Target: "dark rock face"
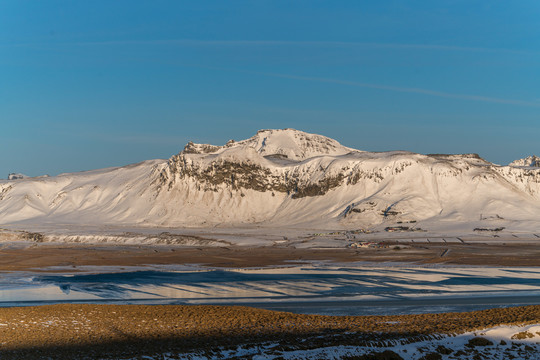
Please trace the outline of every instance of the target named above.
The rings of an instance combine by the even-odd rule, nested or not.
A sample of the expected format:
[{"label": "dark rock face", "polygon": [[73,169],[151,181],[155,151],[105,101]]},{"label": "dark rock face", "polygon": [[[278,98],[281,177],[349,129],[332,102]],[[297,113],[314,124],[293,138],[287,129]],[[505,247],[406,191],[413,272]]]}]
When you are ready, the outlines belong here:
[{"label": "dark rock face", "polygon": [[[354,185],[364,182],[382,183],[387,176],[395,176],[407,170],[419,161],[410,160],[389,161],[385,166],[365,169],[361,166],[344,164],[342,168],[330,172],[322,165],[306,166],[300,162],[291,163],[284,167],[277,167],[273,168],[265,167],[264,162],[253,161],[246,159],[230,159],[217,157],[212,161],[203,161],[196,155],[207,155],[212,158],[214,152],[218,149],[230,147],[235,144],[228,144],[223,147],[188,143],[185,150],[169,159],[167,167],[159,174],[157,182],[160,189],[165,188],[171,190],[177,181],[190,179],[194,180],[202,191],[221,191],[224,186],[232,190],[250,189],[261,192],[270,191],[290,195],[292,199],[297,199],[324,195],[333,189],[345,185]],[[286,155],[272,154],[261,158],[269,161],[286,159]],[[462,170],[451,166],[444,176],[457,176]],[[472,155],[464,155],[465,158],[476,158]]]},{"label": "dark rock face", "polygon": [[446,347],[442,345],[439,345],[436,349],[439,354],[449,355],[453,353],[453,350]]},{"label": "dark rock face", "polygon": [[442,355],[436,352],[432,352],[430,353],[429,353],[420,358],[419,360],[442,360]]},{"label": "dark rock face", "polygon": [[323,195],[330,190],[339,186],[343,183],[344,175],[339,173],[337,176],[329,177],[322,179],[315,183],[308,184],[304,186],[297,186],[296,192],[292,196],[293,199],[312,196],[316,196]]},{"label": "dark rock face", "polygon": [[184,152],[172,157],[169,161],[168,167],[159,174],[157,183],[161,187],[165,187],[170,190],[179,179],[192,179],[199,183],[202,190],[219,191],[219,187],[224,185],[232,190],[250,189],[261,192],[270,191],[291,194],[294,199],[306,197],[323,195],[344,183],[345,178],[343,174],[332,176],[325,176],[316,182],[300,181],[297,169],[292,168],[280,173],[273,172],[269,169],[248,161],[238,162],[223,160],[217,160],[206,166],[202,166],[195,162],[188,161]]},{"label": "dark rock face", "polygon": [[216,146],[207,144],[194,144],[193,142],[189,142],[184,148],[183,153],[188,154],[206,154],[214,152],[220,149],[220,146]]},{"label": "dark rock face", "polygon": [[466,346],[471,347],[485,346],[489,346],[493,345],[493,342],[485,338],[480,337],[476,337],[469,340]]},{"label": "dark rock face", "polygon": [[224,184],[234,189],[252,189],[258,191],[266,191],[268,190],[283,191],[280,186],[279,181],[274,182],[270,180],[272,175],[269,169],[265,169],[258,165],[250,163],[239,163],[224,161],[222,162],[217,162],[206,168],[190,167],[184,167],[181,171],[183,177],[191,177],[196,179],[203,184],[214,188],[218,185]]},{"label": "dark rock face", "polygon": [[44,241],[44,235],[40,233],[28,232],[23,232],[21,235],[21,237],[25,240],[36,242],[38,242],[40,243]]},{"label": "dark rock face", "polygon": [[12,186],[9,186],[0,190],[0,201],[3,200],[10,191],[11,189],[12,191]]},{"label": "dark rock face", "polygon": [[478,154],[474,153],[469,153],[471,154],[427,154],[427,156],[439,159],[449,159],[453,158],[470,159],[474,159],[481,160],[487,163],[488,162],[484,159]]},{"label": "dark rock face", "polygon": [[23,174],[17,173],[10,173],[7,179],[10,180],[18,180],[22,179],[27,178],[27,176]]}]

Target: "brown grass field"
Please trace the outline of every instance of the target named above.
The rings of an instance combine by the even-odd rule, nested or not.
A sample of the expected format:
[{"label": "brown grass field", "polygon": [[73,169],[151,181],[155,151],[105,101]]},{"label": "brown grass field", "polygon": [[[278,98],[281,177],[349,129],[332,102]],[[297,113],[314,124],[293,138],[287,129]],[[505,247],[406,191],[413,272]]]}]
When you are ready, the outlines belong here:
[{"label": "brown grass field", "polygon": [[511,307],[464,313],[453,313],[389,316],[334,316],[302,315],[243,307],[227,306],[179,306],[173,305],[157,306],[135,305],[84,305],[65,304],[47,306],[0,308],[0,359],[26,359],[45,358],[62,359],[127,358],[171,352],[177,354],[188,351],[210,352],[218,347],[244,344],[253,345],[269,342],[279,343],[282,349],[305,349],[336,345],[359,345],[376,342],[381,343],[397,338],[415,341],[437,334],[452,334],[487,328],[503,324],[519,324],[540,323],[540,306]]}]

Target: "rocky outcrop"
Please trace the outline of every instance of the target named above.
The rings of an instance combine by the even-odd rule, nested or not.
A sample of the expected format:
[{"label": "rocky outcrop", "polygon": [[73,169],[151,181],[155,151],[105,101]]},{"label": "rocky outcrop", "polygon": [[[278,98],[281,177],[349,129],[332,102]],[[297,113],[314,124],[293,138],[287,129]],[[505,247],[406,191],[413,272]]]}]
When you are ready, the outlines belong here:
[{"label": "rocky outcrop", "polygon": [[203,164],[187,160],[186,154],[182,153],[172,157],[169,161],[167,166],[158,176],[161,189],[165,188],[171,190],[177,182],[190,180],[199,184],[201,190],[217,192],[224,189],[237,190],[253,190],[261,192],[270,191],[291,194],[293,198],[298,198],[322,195],[344,183],[345,176],[341,174],[330,176],[321,175],[320,179],[313,181],[309,178],[301,177],[299,167],[293,167],[280,171],[248,161],[238,162],[227,160],[217,160],[207,164]]},{"label": "rocky outcrop", "polygon": [[[308,170],[298,160],[304,159],[308,156],[314,157],[332,154],[348,154],[350,150],[332,139],[291,129],[283,130],[261,130],[252,138],[238,142],[230,141],[224,146],[188,143],[182,152],[170,158],[167,166],[158,176],[159,189],[172,189],[176,183],[190,179],[199,184],[202,190],[218,191],[222,189],[239,190],[247,189],[263,192],[268,191],[286,193],[294,198],[299,198],[322,195],[343,184],[346,177],[343,173],[326,174],[324,167]],[[305,176],[306,172],[315,170],[316,176]],[[287,166],[279,165],[283,161],[289,161]]]},{"label": "rocky outcrop", "polygon": [[520,167],[536,167],[536,168],[540,167],[540,158],[535,155],[532,155],[525,158],[516,160],[510,163],[509,166]]},{"label": "rocky outcrop", "polygon": [[29,177],[25,175],[20,173],[10,173],[7,179],[10,180],[18,180],[23,179]]}]

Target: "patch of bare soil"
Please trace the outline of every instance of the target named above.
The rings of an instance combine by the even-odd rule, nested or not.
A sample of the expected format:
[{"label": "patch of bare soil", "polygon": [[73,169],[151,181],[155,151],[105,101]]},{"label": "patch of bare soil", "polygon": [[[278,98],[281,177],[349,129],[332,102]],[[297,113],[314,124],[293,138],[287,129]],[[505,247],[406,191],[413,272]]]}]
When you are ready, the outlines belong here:
[{"label": "patch of bare soil", "polygon": [[386,346],[396,339],[407,339],[411,342],[432,338],[438,334],[452,334],[487,328],[503,324],[524,324],[540,322],[540,306],[528,306],[460,313],[428,314],[395,316],[332,316],[304,315],[233,306],[157,306],[135,305],[97,305],[65,304],[48,306],[0,308],[0,359],[26,359],[47,358],[62,359],[127,358],[136,356],[193,351],[210,352],[217,348],[242,344],[254,345],[271,342],[278,343],[282,349],[309,349],[323,346],[375,344],[375,346]]},{"label": "patch of bare soil", "polygon": [[173,264],[200,264],[218,267],[255,267],[290,264],[321,260],[339,262],[367,261],[372,262],[397,262],[437,264],[472,265],[507,266],[540,266],[540,244],[434,244],[423,243],[409,245],[406,249],[391,243],[385,248],[365,249],[338,248],[324,249],[298,249],[287,247],[243,247],[239,246],[223,247],[192,247],[107,245],[103,246],[76,244],[57,245],[53,244],[37,244],[24,248],[0,248],[0,271],[14,271],[33,270],[42,271],[51,266],[62,266],[71,267],[70,271],[75,271],[78,266],[96,265],[103,266],[138,266],[146,264],[166,265]]}]

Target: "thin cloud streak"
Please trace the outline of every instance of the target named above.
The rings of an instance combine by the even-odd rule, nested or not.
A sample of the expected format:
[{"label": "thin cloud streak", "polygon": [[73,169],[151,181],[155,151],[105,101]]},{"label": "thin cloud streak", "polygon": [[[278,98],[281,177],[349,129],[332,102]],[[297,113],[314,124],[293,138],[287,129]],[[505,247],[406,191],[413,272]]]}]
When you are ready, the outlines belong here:
[{"label": "thin cloud streak", "polygon": [[[387,43],[344,42],[342,41],[292,41],[270,40],[208,40],[186,39],[157,39],[153,40],[121,40],[99,41],[59,42],[51,42],[46,44],[57,45],[88,46],[105,46],[128,45],[166,45],[189,46],[295,46],[318,47],[366,48],[434,50],[447,51],[493,52],[522,53],[528,53],[524,51],[509,49],[445,45],[431,44],[409,44]],[[3,45],[21,46],[44,45],[44,42],[38,43],[26,43],[4,44]]]},{"label": "thin cloud streak", "polygon": [[[272,45],[303,45],[312,46],[317,45],[330,46],[368,46],[384,48],[400,48],[463,51],[482,51],[499,52],[497,51],[520,53],[520,51],[508,49],[498,49],[467,47],[435,45],[409,44],[360,43],[352,42],[310,41],[261,41],[239,40],[202,40],[178,39],[176,40],[128,40],[93,42],[54,43],[58,45],[146,45],[173,44],[191,46],[225,45],[238,46],[251,45],[255,46]],[[237,69],[207,66],[169,63],[179,66],[194,67],[241,73],[246,73],[279,78],[284,78],[296,80],[336,84],[406,93],[413,93],[439,97],[484,102],[531,107],[540,107],[540,102],[500,98],[478,95],[462,94],[412,87],[403,87],[359,82],[327,78],[302,76],[287,74],[261,72]],[[29,44],[18,44],[24,46]]]},{"label": "thin cloud streak", "polygon": [[540,102],[536,101],[530,101],[499,98],[479,95],[461,94],[421,88],[411,87],[402,87],[387,85],[360,82],[328,78],[315,77],[276,73],[262,72],[238,69],[208,66],[182,63],[182,64],[167,62],[167,64],[180,66],[222,71],[250,74],[270,77],[304,81],[335,84],[391,91],[405,93],[412,93],[438,97],[474,101],[503,104],[519,106],[533,107],[540,108]]},{"label": "thin cloud streak", "polygon": [[476,101],[532,107],[540,107],[540,103],[532,101],[528,101],[490,97],[486,96],[451,93],[434,90],[410,87],[412,88],[358,82],[328,78],[311,77],[274,73],[250,72],[250,73],[273,77],[315,82],[328,83],[368,88],[406,93],[413,93],[439,97]]},{"label": "thin cloud streak", "polygon": [[350,42],[336,41],[291,41],[269,40],[206,40],[184,39],[171,39],[169,40],[145,40],[141,41],[135,40],[94,42],[79,42],[74,44],[81,45],[173,45],[196,46],[281,46],[340,47],[367,47],[390,48],[415,49],[439,50],[476,51],[514,51],[507,49],[494,49],[478,47],[449,46],[443,45],[413,44],[377,43]]}]

